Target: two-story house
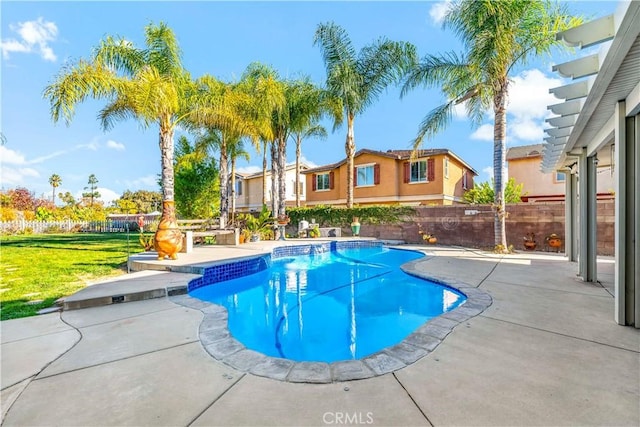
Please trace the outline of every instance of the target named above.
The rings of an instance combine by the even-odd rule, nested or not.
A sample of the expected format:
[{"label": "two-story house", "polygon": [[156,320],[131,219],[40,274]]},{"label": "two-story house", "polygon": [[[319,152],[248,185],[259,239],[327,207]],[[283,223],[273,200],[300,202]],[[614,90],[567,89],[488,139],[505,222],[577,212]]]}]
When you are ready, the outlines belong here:
[{"label": "two-story house", "polygon": [[[374,204],[439,205],[448,205],[463,202],[462,196],[466,190],[473,187],[473,181],[477,173],[471,166],[448,149],[431,149],[419,150],[413,159],[410,150],[389,150],[385,152],[366,149],[361,149],[354,156],[354,203],[359,205]],[[305,170],[302,174],[307,175],[306,186],[306,205],[346,205],[347,175],[347,161],[344,159],[340,162]]]},{"label": "two-story house", "polygon": [[[565,186],[566,174],[561,171],[543,173],[540,169],[543,144],[510,147],[506,154],[508,177],[514,179],[516,184],[523,184],[523,191],[522,202],[548,201],[563,201],[565,196]],[[604,199],[613,198],[613,176],[610,166],[598,168],[596,176],[598,199]]]},{"label": "two-story house", "polygon": [[[241,212],[253,212],[262,210],[263,194],[263,171],[250,174],[236,174],[236,211]],[[296,200],[296,169],[295,164],[285,166],[285,182],[286,206],[295,206]],[[268,170],[266,176],[266,200],[267,206],[270,206],[271,200],[271,185],[272,179],[278,179],[272,176],[271,170]],[[306,175],[299,173],[300,183],[299,189],[301,205],[305,205],[305,183]],[[301,171],[308,169],[307,165],[301,164]]]}]

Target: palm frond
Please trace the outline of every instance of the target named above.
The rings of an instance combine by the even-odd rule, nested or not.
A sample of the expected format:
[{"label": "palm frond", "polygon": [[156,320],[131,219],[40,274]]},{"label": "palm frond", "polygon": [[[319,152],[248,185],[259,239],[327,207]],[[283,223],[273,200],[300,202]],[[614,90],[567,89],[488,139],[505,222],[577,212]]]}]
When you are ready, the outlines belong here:
[{"label": "palm frond", "polygon": [[447,103],[435,108],[429,112],[422,121],[419,127],[418,133],[412,142],[412,150],[418,150],[425,138],[429,139],[444,129],[452,119],[453,111],[455,104],[454,100]]},{"label": "palm frond", "polygon": [[93,52],[93,62],[98,63],[116,72],[120,71],[127,76],[133,76],[146,65],[146,60],[144,52],[134,47],[132,43],[123,38],[116,39],[108,35]]},{"label": "palm frond", "polygon": [[147,63],[157,70],[160,75],[167,77],[171,76],[174,77],[179,75],[183,72],[182,59],[182,54],[174,33],[165,23],[161,22],[157,25],[150,24],[145,28],[146,44],[147,48],[145,52],[147,59]]}]

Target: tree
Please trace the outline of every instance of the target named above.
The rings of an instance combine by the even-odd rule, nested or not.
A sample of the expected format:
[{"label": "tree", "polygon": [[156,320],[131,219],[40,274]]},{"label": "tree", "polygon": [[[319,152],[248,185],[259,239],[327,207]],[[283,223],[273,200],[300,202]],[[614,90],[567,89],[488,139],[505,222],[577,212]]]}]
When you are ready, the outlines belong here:
[{"label": "tree", "polygon": [[162,204],[162,193],[157,191],[143,190],[137,190],[133,192],[129,190],[126,190],[119,199],[115,201],[116,205],[120,208],[122,212],[132,211],[129,213],[150,213],[159,210]]},{"label": "tree", "polygon": [[239,157],[243,158],[247,161],[249,161],[250,157],[249,153],[244,149],[243,139],[239,139],[229,144],[230,171],[231,177],[230,188],[231,186],[231,219],[232,223],[235,219],[236,203],[236,162]]},{"label": "tree", "polygon": [[[192,123],[207,130],[207,136],[219,131],[219,142],[218,149],[220,153],[219,165],[220,197],[220,223],[222,228],[227,225],[229,211],[229,202],[228,143],[243,138],[249,138],[256,146],[261,137],[271,140],[269,124],[273,113],[283,101],[283,95],[274,72],[268,67],[256,63],[249,65],[238,83],[224,83],[211,76],[206,75],[197,80],[202,96],[202,106],[197,108],[197,113],[192,118]],[[205,147],[208,145],[203,141],[197,145]]]},{"label": "tree", "polygon": [[59,192],[58,196],[63,203],[65,203],[65,206],[69,207],[73,207],[77,205],[77,202],[74,197],[70,192],[65,192],[64,194]]},{"label": "tree", "polygon": [[304,138],[327,138],[327,130],[318,123],[322,118],[328,115],[332,116],[335,124],[340,124],[342,117],[342,104],[340,100],[329,93],[313,84],[307,77],[292,83],[292,90],[287,92],[287,100],[286,104],[289,111],[289,116],[291,131],[291,136],[296,145],[296,176],[295,183],[296,207],[300,207],[300,181],[299,177],[300,171],[301,145]]},{"label": "tree", "polygon": [[97,190],[97,186],[98,180],[94,174],[90,174],[88,181],[89,186],[84,188],[84,190],[89,190],[89,191],[82,193],[82,197],[89,199],[90,203],[90,207],[93,207],[94,203],[94,199],[100,198],[101,196]]},{"label": "tree", "polygon": [[176,208],[179,215],[185,218],[198,218],[207,219],[212,218],[219,208],[218,168],[215,161],[202,151],[197,149],[196,144],[192,144],[184,135],[178,139],[176,146],[175,167]]},{"label": "tree", "polygon": [[[463,198],[466,202],[474,204],[490,204],[494,202],[494,184],[492,179],[491,183],[488,182],[476,183],[473,188],[468,190],[464,193]],[[506,203],[520,203],[524,184],[522,183],[517,185],[514,178],[510,178],[507,182],[505,188],[504,195]]]},{"label": "tree", "polygon": [[52,174],[50,178],[49,179],[49,183],[52,187],[52,201],[55,206],[55,194],[56,188],[60,186],[62,182],[62,180],[60,176],[56,174]]},{"label": "tree", "polygon": [[[108,36],[95,48],[92,57],[88,60],[81,59],[76,63],[64,68],[52,84],[45,89],[44,96],[50,101],[52,118],[55,123],[63,117],[68,125],[73,118],[76,105],[89,97],[96,99],[106,99],[108,103],[99,113],[103,129],[108,130],[119,120],[134,118],[146,128],[155,122],[159,128],[159,142],[161,157],[161,169],[163,201],[174,202],[174,172],[173,168],[174,142],[173,138],[175,127],[187,118],[198,103],[193,99],[195,89],[189,75],[183,67],[180,50],[174,32],[163,22],[157,25],[150,24],[145,27],[145,48],[138,48],[125,38],[115,38]],[[174,209],[163,210],[163,219],[175,222]]]},{"label": "tree", "polygon": [[381,92],[391,84],[399,81],[414,62],[416,62],[415,47],[407,42],[396,42],[383,38],[362,48],[357,55],[345,30],[334,23],[318,24],[314,39],[314,45],[320,46],[327,73],[326,89],[342,101],[344,114],[347,120],[347,132],[345,146],[347,161],[347,208],[353,208],[354,186],[354,157],[356,150],[354,135],[354,117],[363,113],[379,96]]},{"label": "tree", "polygon": [[410,72],[402,90],[402,95],[419,86],[436,86],[441,88],[447,98],[446,103],[432,110],[423,120],[413,144],[416,151],[425,137],[430,138],[446,127],[451,120],[453,107],[464,102],[468,116],[476,126],[480,123],[486,111],[492,109],[494,114],[494,154],[493,158],[495,219],[494,223],[495,245],[506,249],[504,179],[505,169],[506,114],[508,92],[510,80],[509,75],[517,65],[526,63],[530,57],[549,52],[550,48],[558,43],[555,38],[556,33],[578,24],[580,20],[569,16],[564,8],[546,1],[512,0],[458,0],[450,8],[444,19],[444,27],[451,27],[462,40],[466,50],[461,55],[451,52],[439,55],[427,55]]}]

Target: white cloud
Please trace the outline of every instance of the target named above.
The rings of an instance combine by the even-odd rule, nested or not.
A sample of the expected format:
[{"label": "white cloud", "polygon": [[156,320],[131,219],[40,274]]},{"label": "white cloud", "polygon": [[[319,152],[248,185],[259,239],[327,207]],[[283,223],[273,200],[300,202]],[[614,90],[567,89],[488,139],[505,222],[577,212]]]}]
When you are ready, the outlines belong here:
[{"label": "white cloud", "polygon": [[493,124],[483,124],[470,135],[471,139],[486,141],[492,142],[494,139],[494,128]]},{"label": "white cloud", "polygon": [[113,149],[117,151],[125,151],[125,147],[124,144],[112,140],[108,140],[106,144],[107,147]]},{"label": "white cloud", "polygon": [[49,43],[56,40],[58,33],[58,29],[55,23],[49,21],[45,21],[41,16],[36,20],[32,21],[20,22],[9,26],[10,30],[18,34],[20,39],[4,39],[0,41],[0,46],[4,59],[9,58],[10,53],[38,53],[45,61],[55,61],[57,58],[53,50],[49,45]]},{"label": "white cloud", "polygon": [[[522,72],[513,78],[509,90],[509,95],[507,107],[507,142],[511,144],[543,142],[544,134],[543,130],[545,126],[544,119],[552,115],[547,109],[548,105],[557,103],[557,99],[549,93],[549,89],[563,84],[562,80],[548,77],[538,69],[530,69]],[[493,124],[482,124],[470,137],[477,140],[493,141]],[[492,116],[493,112],[488,114]]]},{"label": "white cloud", "polygon": [[462,120],[467,118],[466,105],[466,103],[463,103],[459,104],[455,104],[453,108],[453,118],[458,119]]},{"label": "white cloud", "polygon": [[537,69],[531,69],[524,71],[513,78],[509,91],[509,96],[507,108],[508,114],[512,115],[517,118],[528,119],[543,119],[549,116],[548,105],[560,102],[547,89],[559,86],[563,83],[561,79],[547,77],[543,72]]},{"label": "white cloud", "polygon": [[154,191],[158,190],[159,185],[158,184],[158,175],[149,175],[132,180],[124,180],[123,182],[125,187],[131,191],[135,191],[139,189],[149,189]]},{"label": "white cloud", "polygon": [[318,166],[316,163],[310,160],[303,156],[301,156],[300,161],[301,163],[305,164],[311,168],[314,168]]},{"label": "white cloud", "polygon": [[36,169],[30,168],[21,168],[5,167],[3,166],[0,170],[0,183],[2,186],[9,185],[15,186],[18,185],[24,185],[26,177],[39,177],[40,175]]},{"label": "white cloud", "polygon": [[485,173],[488,177],[488,181],[492,180],[494,175],[493,172],[493,168],[492,166],[488,166],[484,168],[483,167],[482,172]]},{"label": "white cloud", "polygon": [[442,24],[445,17],[451,6],[451,0],[444,0],[446,1],[437,2],[432,5],[429,11],[429,15],[431,20],[434,24],[438,25]]},{"label": "white cloud", "polygon": [[90,142],[86,144],[80,144],[76,145],[75,149],[88,149],[93,151],[97,151],[97,150],[100,146],[100,145],[95,139]]},{"label": "white cloud", "polygon": [[5,146],[0,146],[0,163],[4,164],[8,164],[21,165],[26,164],[26,161],[24,155],[17,151],[10,149]]}]

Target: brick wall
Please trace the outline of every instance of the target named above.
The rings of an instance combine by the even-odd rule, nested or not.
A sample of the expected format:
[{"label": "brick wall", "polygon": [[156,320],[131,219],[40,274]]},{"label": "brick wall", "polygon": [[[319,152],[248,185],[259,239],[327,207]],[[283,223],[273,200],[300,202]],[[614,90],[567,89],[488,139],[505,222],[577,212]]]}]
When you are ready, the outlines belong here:
[{"label": "brick wall", "polygon": [[[477,248],[490,249],[494,248],[493,213],[489,205],[456,205],[452,206],[432,206],[418,207],[415,216],[398,225],[362,225],[361,235],[390,240],[402,240],[408,243],[422,243],[417,223],[421,225],[423,230],[436,235],[438,243],[446,245],[457,245]],[[559,235],[563,240],[560,252],[564,251],[564,203],[557,202],[553,203],[527,203],[507,205],[508,218],[506,222],[507,242],[518,250],[523,250],[523,237],[532,231],[539,246],[535,250],[550,251],[555,249],[546,247],[545,237],[552,233]],[[598,200],[597,205],[597,234],[599,255],[614,255],[614,200]],[[476,215],[465,215],[465,210],[476,210],[480,212]],[[343,236],[351,236],[351,230],[343,229]]]}]

